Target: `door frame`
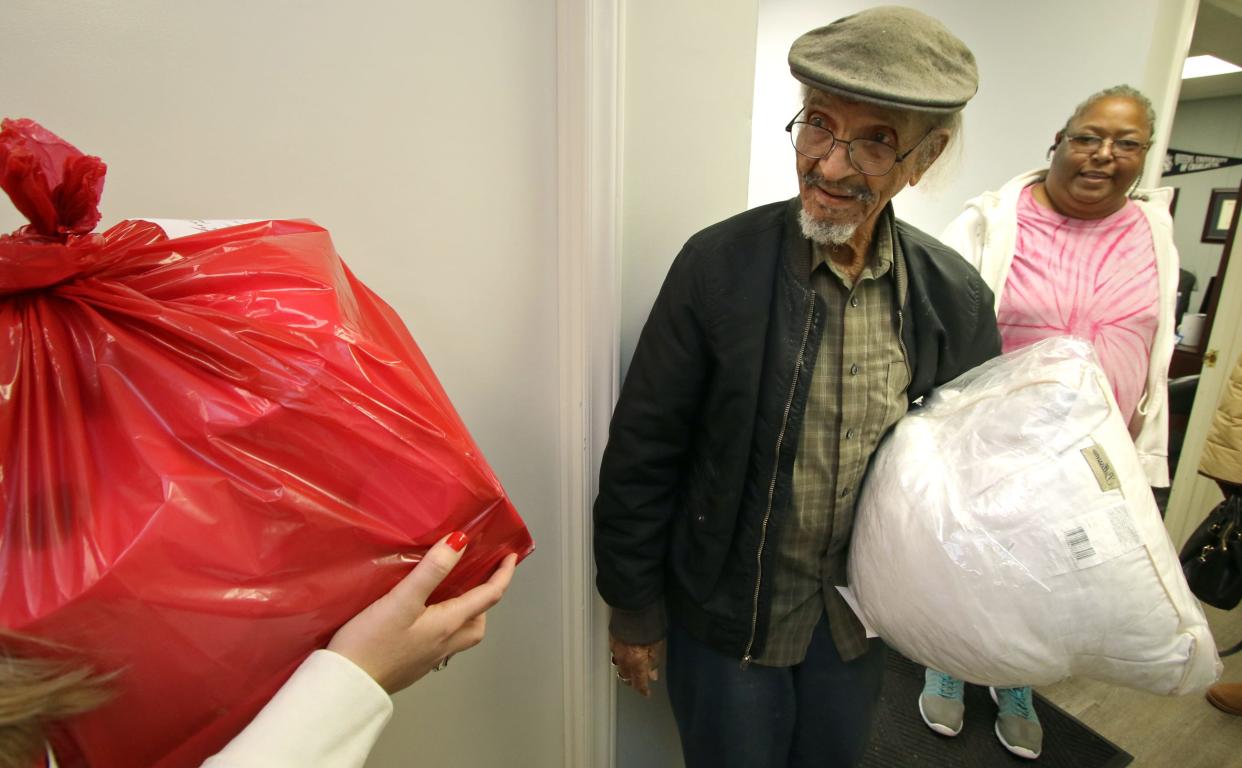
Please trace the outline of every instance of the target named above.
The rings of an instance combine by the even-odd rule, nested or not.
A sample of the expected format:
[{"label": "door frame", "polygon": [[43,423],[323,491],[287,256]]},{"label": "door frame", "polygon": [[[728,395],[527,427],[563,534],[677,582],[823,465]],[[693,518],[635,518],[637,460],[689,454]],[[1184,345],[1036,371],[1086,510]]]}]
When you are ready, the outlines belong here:
[{"label": "door frame", "polygon": [[558,294],[560,417],[559,461],[563,627],[563,766],[611,768],[615,761],[615,691],[607,654],[607,609],[595,590],[591,512],[610,417],[617,397],[620,353],[619,260],[622,0],[557,0]]},{"label": "door frame", "polygon": [[1242,237],[1238,237],[1239,210],[1235,209],[1225,250],[1221,259],[1228,262],[1223,275],[1218,275],[1219,288],[1214,320],[1206,346],[1202,367],[1165,518],[1166,527],[1173,542],[1179,550],[1197,526],[1223,497],[1216,483],[1197,474],[1204,443],[1222,393],[1234,364],[1242,352],[1242,335],[1238,332],[1242,321],[1242,257],[1239,253]]}]

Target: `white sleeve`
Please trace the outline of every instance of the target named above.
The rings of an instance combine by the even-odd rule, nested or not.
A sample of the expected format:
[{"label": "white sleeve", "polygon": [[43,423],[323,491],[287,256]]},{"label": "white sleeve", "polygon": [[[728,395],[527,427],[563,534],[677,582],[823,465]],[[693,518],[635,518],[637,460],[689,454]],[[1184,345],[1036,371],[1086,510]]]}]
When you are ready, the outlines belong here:
[{"label": "white sleeve", "polygon": [[943,243],[955,250],[978,271],[981,271],[983,244],[983,218],[978,208],[968,203],[960,214],[948,225],[939,238]]},{"label": "white sleeve", "polygon": [[318,650],[310,655],[246,728],[221,751],[203,764],[203,768],[361,768],[392,713],[394,705],[387,693],[363,670],[344,657],[332,651]]}]

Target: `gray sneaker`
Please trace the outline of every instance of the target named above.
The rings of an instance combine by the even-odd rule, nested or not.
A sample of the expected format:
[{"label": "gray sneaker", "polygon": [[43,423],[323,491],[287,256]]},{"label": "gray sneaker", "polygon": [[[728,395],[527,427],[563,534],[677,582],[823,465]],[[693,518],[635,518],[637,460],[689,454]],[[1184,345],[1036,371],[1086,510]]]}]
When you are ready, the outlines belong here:
[{"label": "gray sneaker", "polygon": [[1031,687],[1019,687],[1017,688],[990,688],[991,695],[999,710],[995,726],[995,734],[1006,749],[1017,756],[1033,760],[1039,757],[1042,749],[1042,727],[1034,710]]},{"label": "gray sneaker", "polygon": [[919,710],[923,720],[934,732],[946,736],[956,736],[962,730],[964,714],[964,682],[950,675],[928,668],[925,672],[925,686],[919,698]]}]

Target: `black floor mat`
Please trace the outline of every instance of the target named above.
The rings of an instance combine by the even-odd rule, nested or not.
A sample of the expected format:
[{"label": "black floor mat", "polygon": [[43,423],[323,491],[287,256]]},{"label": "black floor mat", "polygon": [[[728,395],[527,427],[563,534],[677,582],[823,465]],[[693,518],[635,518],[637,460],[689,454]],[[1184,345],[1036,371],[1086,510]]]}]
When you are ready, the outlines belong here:
[{"label": "black floor mat", "polygon": [[865,768],[986,768],[1027,765],[1031,768],[1121,768],[1133,762],[1131,756],[1043,698],[1036,695],[1036,710],[1044,730],[1043,750],[1039,760],[1031,761],[1013,756],[1000,744],[993,731],[996,709],[986,688],[968,685],[966,691],[966,713],[963,731],[953,738],[938,736],[924,724],[918,710],[917,699],[923,688],[923,668],[890,649],[887,658],[880,705],[868,752],[861,765]]}]

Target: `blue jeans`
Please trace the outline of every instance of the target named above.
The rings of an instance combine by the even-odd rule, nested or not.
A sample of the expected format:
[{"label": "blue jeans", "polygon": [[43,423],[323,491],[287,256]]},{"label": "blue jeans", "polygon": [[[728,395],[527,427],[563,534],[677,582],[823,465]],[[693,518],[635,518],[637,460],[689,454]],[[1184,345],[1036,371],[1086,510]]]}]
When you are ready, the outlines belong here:
[{"label": "blue jeans", "polygon": [[742,671],[739,658],[722,655],[673,624],[668,633],[667,685],[687,768],[846,768],[856,765],[864,755],[880,693],[884,654],[883,642],[873,639],[863,657],[843,663],[831,638],[826,616],[822,616],[816,627],[804,662],[791,667],[765,667],[754,663]]}]

